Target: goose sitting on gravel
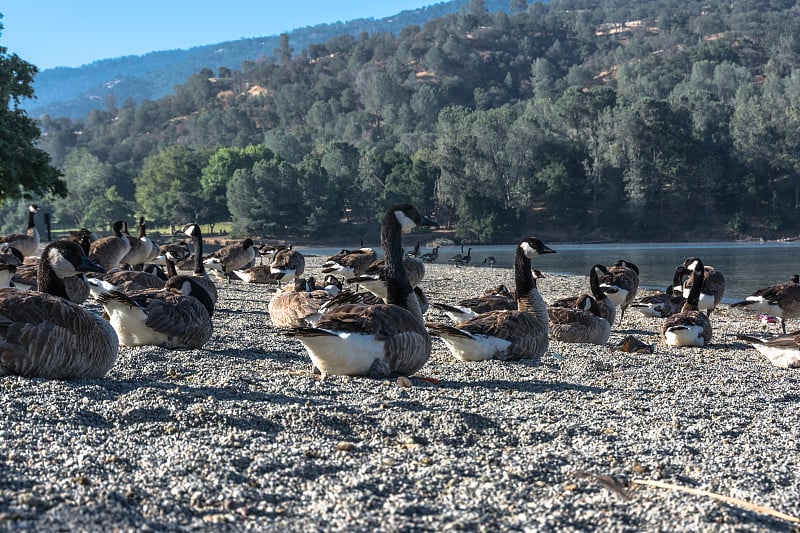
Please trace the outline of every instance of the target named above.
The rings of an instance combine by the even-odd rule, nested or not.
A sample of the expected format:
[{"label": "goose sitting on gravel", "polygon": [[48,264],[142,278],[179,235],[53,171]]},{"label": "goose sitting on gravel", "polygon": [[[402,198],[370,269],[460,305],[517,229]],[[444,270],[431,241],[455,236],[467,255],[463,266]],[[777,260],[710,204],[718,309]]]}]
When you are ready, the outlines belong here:
[{"label": "goose sitting on gravel", "polygon": [[[505,285],[499,285],[499,286],[486,292],[481,296],[465,299],[460,301],[454,305],[450,305],[442,303],[433,303],[432,307],[443,312],[457,324],[475,317],[480,314],[492,311],[517,309],[517,304],[516,299]],[[533,269],[534,279],[541,279],[543,276],[540,271]]]},{"label": "goose sitting on gravel", "polygon": [[289,247],[276,253],[270,263],[270,272],[276,276],[279,281],[289,281],[301,277],[305,271],[305,259],[303,254]]},{"label": "goose sitting on gravel", "polygon": [[89,258],[97,262],[107,271],[120,268],[120,263],[130,249],[130,242],[127,236],[127,225],[124,221],[118,220],[113,223],[112,227],[113,235],[97,239],[90,244]]},{"label": "goose sitting on gravel", "polygon": [[365,272],[369,266],[377,260],[377,255],[374,249],[364,247],[354,250],[343,250],[339,253],[330,257],[323,263],[321,272],[324,274],[336,274],[348,278],[359,276]]},{"label": "goose sitting on gravel", "polygon": [[[207,268],[217,271],[230,280],[229,274],[235,270],[243,269],[254,266],[257,252],[252,239],[247,238],[238,244],[232,244],[221,248],[202,261]],[[199,261],[201,256],[197,256],[196,261]]]},{"label": "goose sitting on gravel", "polygon": [[489,359],[511,360],[528,359],[539,360],[549,345],[549,322],[546,305],[538,290],[531,269],[531,259],[543,254],[556,252],[536,238],[526,238],[517,247],[515,257],[515,281],[517,296],[517,310],[505,310],[488,312],[461,323],[457,327],[433,323],[426,324],[432,335],[442,338],[454,357],[462,361],[477,361]]},{"label": "goose sitting on gravel", "polygon": [[[616,315],[616,304],[606,294],[602,289],[600,285],[600,279],[610,279],[611,275],[607,267],[600,264],[595,264],[589,272],[590,295],[597,303],[600,309],[600,316],[606,319],[610,325],[614,323]],[[577,295],[557,299],[550,303],[550,307],[572,308],[579,307],[578,302],[585,303],[584,295]]]},{"label": "goose sitting on gravel", "polygon": [[99,378],[104,376],[116,361],[118,353],[118,336],[107,322],[95,314],[68,300],[63,279],[84,272],[102,272],[102,267],[89,259],[76,243],[67,241],[55,241],[46,247],[39,260],[37,285],[40,291],[21,291],[14,289],[0,289],[0,375],[17,375],[55,379]]},{"label": "goose sitting on gravel", "polygon": [[699,309],[699,299],[702,288],[705,272],[703,264],[699,258],[694,257],[686,260],[684,266],[692,278],[692,288],[681,311],[665,319],[661,329],[661,336],[667,345],[682,347],[691,346],[702,347],[708,345],[711,340],[713,331],[710,321],[706,313],[702,313]]},{"label": "goose sitting on gravel", "polygon": [[639,298],[633,301],[630,306],[646,316],[658,318],[665,318],[680,312],[686,300],[683,294],[683,279],[686,275],[686,268],[682,265],[676,268],[672,285],[668,286],[664,292],[653,294]]},{"label": "goose sitting on gravel", "polygon": [[580,296],[574,307],[548,307],[548,314],[550,322],[550,339],[571,343],[584,343],[602,345],[606,344],[609,338],[611,329],[608,321],[601,316],[601,309],[596,300],[588,294]]},{"label": "goose sitting on gravel", "polygon": [[143,215],[139,220],[138,226],[139,230],[138,236],[134,238],[126,232],[126,236],[130,243],[130,249],[120,262],[136,269],[140,269],[143,264],[151,261],[157,257],[159,253],[159,247],[146,234],[146,224]]},{"label": "goose sitting on gravel", "polygon": [[318,287],[313,277],[308,279],[296,278],[294,287],[280,291],[272,297],[268,305],[268,309],[274,327],[287,328],[314,325],[321,319],[320,307],[340,293],[341,285],[333,281],[324,287]]},{"label": "goose sitting on gravel", "polygon": [[431,339],[426,329],[418,301],[409,282],[403,263],[401,235],[403,229],[410,229],[418,225],[432,226],[437,224],[422,217],[411,204],[399,204],[388,208],[381,224],[381,241],[386,264],[387,303],[368,306],[345,306],[328,313],[313,327],[294,328],[285,333],[299,340],[305,347],[314,365],[323,374],[365,375],[375,378],[384,378],[393,374],[410,375],[417,371],[428,361],[431,351]]},{"label": "goose sitting on gravel", "polygon": [[128,294],[117,291],[101,294],[97,300],[104,308],[109,317],[110,324],[117,333],[121,344],[127,346],[153,345],[169,349],[199,349],[210,339],[213,330],[212,321],[214,305],[206,290],[189,276],[179,276],[169,279],[163,289],[153,289],[133,292]]},{"label": "goose sitting on gravel", "polygon": [[35,214],[40,210],[36,204],[28,205],[27,226],[26,233],[22,234],[10,234],[0,236],[0,251],[12,247],[16,249],[26,257],[35,255],[40,244],[40,236],[35,224]]},{"label": "goose sitting on gravel", "polygon": [[737,335],[738,338],[752,345],[756,350],[767,358],[771,364],[780,368],[800,368],[800,333],[795,333],[791,334],[785,334],[768,338],[764,338],[746,335]]}]

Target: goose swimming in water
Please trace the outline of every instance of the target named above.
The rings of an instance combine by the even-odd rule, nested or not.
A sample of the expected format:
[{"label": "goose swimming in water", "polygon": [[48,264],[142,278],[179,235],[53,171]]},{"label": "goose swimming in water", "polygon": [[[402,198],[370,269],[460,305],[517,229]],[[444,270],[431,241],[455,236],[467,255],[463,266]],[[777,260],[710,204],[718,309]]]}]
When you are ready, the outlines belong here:
[{"label": "goose swimming in water", "polygon": [[102,267],[88,258],[77,244],[69,241],[55,241],[46,247],[41,256],[37,284],[40,291],[22,291],[8,288],[0,290],[0,375],[16,375],[54,379],[102,378],[118,359],[118,337],[107,321],[68,300],[63,279],[81,272],[102,272]]},{"label": "goose swimming in water", "polygon": [[419,303],[409,282],[403,263],[401,232],[419,225],[432,226],[437,224],[421,216],[415,207],[408,204],[399,204],[388,208],[381,224],[381,242],[386,264],[387,304],[344,306],[324,315],[315,327],[302,327],[289,330],[286,335],[296,338],[304,345],[315,367],[324,374],[363,375],[383,379],[393,374],[410,375],[417,371],[428,361],[431,351],[431,339],[425,327]]}]

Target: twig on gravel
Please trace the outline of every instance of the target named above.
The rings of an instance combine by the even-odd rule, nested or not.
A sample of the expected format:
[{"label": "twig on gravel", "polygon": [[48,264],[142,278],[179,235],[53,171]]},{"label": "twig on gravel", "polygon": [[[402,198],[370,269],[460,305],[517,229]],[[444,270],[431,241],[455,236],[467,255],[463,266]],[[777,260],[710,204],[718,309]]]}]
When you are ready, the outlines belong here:
[{"label": "twig on gravel", "polygon": [[709,497],[717,500],[749,510],[764,514],[794,523],[800,523],[800,518],[790,515],[759,505],[753,504],[744,500],[723,495],[700,489],[696,489],[664,482],[654,480],[638,479],[633,479],[631,483],[639,485],[650,486],[684,492],[691,494]]}]

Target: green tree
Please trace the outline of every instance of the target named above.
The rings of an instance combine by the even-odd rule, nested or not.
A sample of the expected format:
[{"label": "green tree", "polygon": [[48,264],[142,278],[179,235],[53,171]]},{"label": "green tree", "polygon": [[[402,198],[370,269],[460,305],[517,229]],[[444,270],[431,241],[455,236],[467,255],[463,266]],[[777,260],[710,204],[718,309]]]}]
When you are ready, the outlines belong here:
[{"label": "green tree", "polygon": [[[37,125],[20,106],[21,100],[34,97],[33,83],[34,77],[38,71],[36,67],[23,60],[16,54],[9,54],[7,48],[0,46],[0,155],[0,204],[9,199],[28,198],[32,195],[43,196],[49,194],[63,197],[67,191],[66,183],[62,180],[60,171],[51,165],[51,158],[49,154],[35,145],[41,134]],[[4,27],[0,22],[0,36]]]},{"label": "green tree", "polygon": [[208,214],[202,195],[201,176],[202,170],[206,165],[207,158],[205,154],[177,144],[145,159],[141,172],[134,180],[136,188],[135,197],[140,211],[147,219],[159,224],[193,221],[203,222]]},{"label": "green tree", "polygon": [[217,151],[209,158],[207,166],[203,168],[200,182],[202,189],[202,196],[206,203],[207,216],[214,221],[228,220],[230,216],[227,206],[227,191],[228,185],[236,170],[243,169],[251,169],[256,162],[275,159],[275,154],[264,145],[253,145],[243,148],[223,148]]}]

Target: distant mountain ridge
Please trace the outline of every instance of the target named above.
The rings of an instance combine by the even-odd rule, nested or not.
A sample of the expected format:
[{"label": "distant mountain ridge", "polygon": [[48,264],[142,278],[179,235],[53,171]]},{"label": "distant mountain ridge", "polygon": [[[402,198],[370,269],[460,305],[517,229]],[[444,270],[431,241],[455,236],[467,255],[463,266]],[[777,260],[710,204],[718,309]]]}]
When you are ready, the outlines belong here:
[{"label": "distant mountain ridge", "polygon": [[[243,62],[271,57],[279,44],[279,35],[275,35],[211,44],[183,50],[156,51],[142,55],[98,60],[90,64],[75,68],[61,67],[41,71],[36,77],[34,85],[36,99],[23,103],[31,117],[38,118],[44,115],[83,120],[90,111],[114,106],[118,107],[129,98],[139,103],[145,100],[154,100],[171,93],[176,85],[182,84],[188,77],[204,68],[215,70],[222,67],[240,71]],[[296,54],[316,43],[323,43],[336,36],[347,34],[357,37],[361,32],[376,33],[397,32],[409,25],[423,25],[429,20],[458,12],[466,7],[471,0],[451,0],[412,10],[406,10],[392,16],[380,19],[364,18],[343,22],[310,26],[288,32],[290,45]],[[491,12],[508,11],[508,0],[485,0],[486,9]]]}]

